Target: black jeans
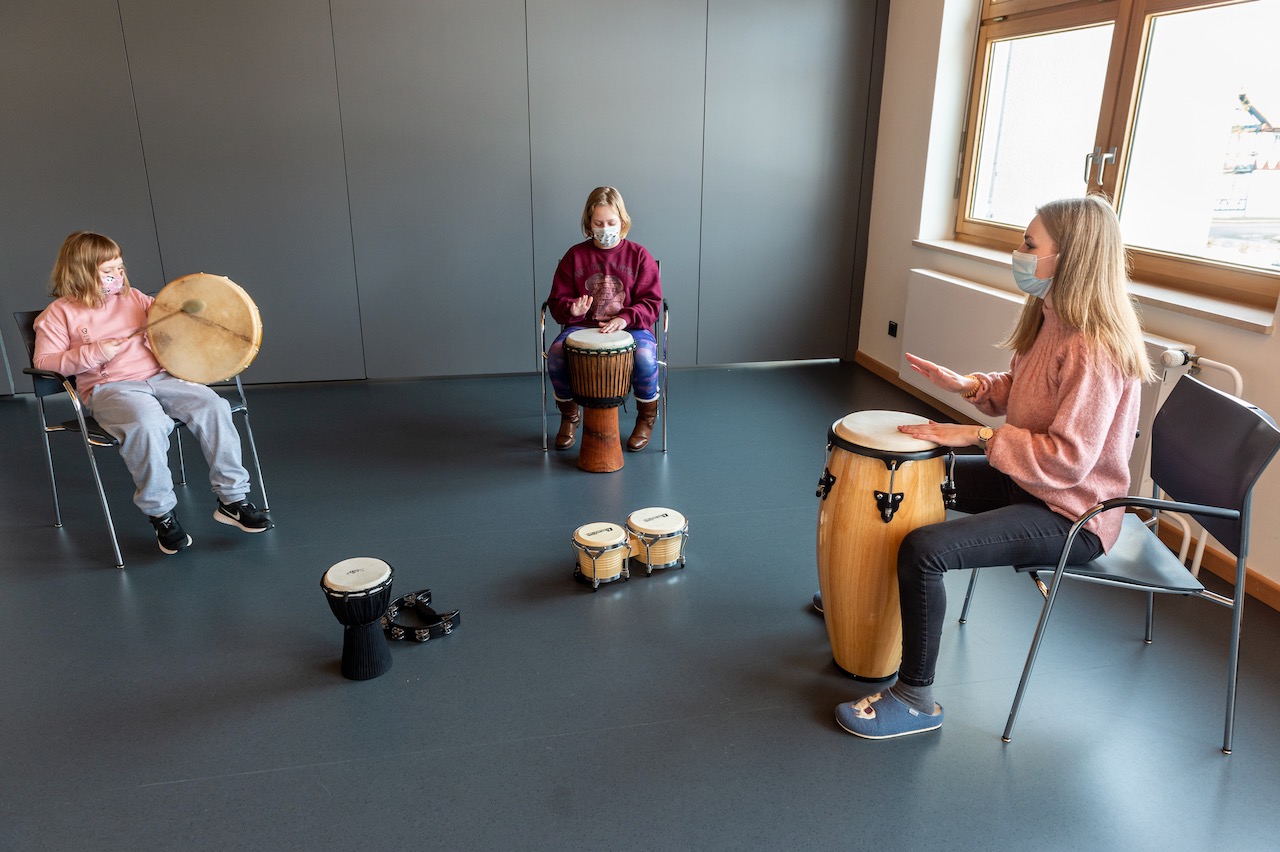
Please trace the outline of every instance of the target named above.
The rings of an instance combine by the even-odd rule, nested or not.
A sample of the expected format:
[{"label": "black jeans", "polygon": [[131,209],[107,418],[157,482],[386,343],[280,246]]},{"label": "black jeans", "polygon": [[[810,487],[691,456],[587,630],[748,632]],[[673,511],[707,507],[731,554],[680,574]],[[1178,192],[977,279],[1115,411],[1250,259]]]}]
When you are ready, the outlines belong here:
[{"label": "black jeans", "polygon": [[[1045,503],[1016,485],[1011,478],[991,467],[984,456],[956,456],[957,510],[968,516],[918,528],[905,536],[898,554],[897,567],[903,630],[903,655],[898,678],[907,685],[927,686],[933,683],[946,607],[944,571],[993,566],[1056,564],[1073,521],[1049,509]],[[1103,553],[1100,539],[1089,530],[1078,533],[1069,557],[1071,563],[1088,562]]]}]

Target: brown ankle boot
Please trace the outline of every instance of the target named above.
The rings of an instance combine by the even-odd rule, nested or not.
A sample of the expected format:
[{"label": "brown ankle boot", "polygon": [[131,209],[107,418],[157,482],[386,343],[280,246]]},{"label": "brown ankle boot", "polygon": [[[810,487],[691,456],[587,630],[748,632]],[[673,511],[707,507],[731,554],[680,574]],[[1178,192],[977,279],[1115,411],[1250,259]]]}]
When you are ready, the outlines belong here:
[{"label": "brown ankle boot", "polygon": [[572,400],[565,401],[555,400],[562,417],[559,430],[555,438],[555,449],[560,450],[568,449],[575,444],[575,431],[580,419],[579,407],[576,401]]},{"label": "brown ankle boot", "polygon": [[656,419],[659,403],[656,399],[648,402],[637,402],[637,413],[635,426],[627,444],[628,451],[642,451],[648,444]]}]

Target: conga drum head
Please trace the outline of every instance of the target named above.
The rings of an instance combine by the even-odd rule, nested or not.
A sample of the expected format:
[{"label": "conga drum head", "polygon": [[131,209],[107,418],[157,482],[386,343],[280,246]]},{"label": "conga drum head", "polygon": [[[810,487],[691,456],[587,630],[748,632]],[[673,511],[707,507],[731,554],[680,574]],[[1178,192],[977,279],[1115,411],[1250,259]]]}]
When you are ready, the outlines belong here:
[{"label": "conga drum head", "polygon": [[261,345],[262,325],[257,306],[243,289],[226,277],[204,273],[185,276],[169,283],[160,291],[148,313],[147,339],[154,356],[170,374],[188,381],[204,384],[226,380],[239,374],[255,359]]},{"label": "conga drum head", "polygon": [[933,442],[911,436],[899,431],[898,426],[930,423],[929,418],[902,412],[879,410],[868,410],[852,413],[834,423],[831,430],[836,437],[856,447],[880,451],[897,455],[909,455],[936,451],[940,454],[946,450]]}]

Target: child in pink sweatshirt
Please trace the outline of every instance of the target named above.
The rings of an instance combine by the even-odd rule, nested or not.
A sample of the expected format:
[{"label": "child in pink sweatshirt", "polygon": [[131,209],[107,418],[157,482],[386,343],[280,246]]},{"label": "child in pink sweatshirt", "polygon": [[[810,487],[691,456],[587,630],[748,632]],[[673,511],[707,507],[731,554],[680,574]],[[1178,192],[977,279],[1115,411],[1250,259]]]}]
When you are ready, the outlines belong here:
[{"label": "child in pink sweatshirt", "polygon": [[89,231],[70,234],[61,247],[51,278],[51,293],[58,298],[35,319],[36,343],[33,366],[76,378],[77,389],[101,427],[120,442],[120,453],[136,484],[134,503],[151,519],[161,552],[173,555],[193,542],[178,522],[172,476],[168,466],[169,440],[176,419],[186,425],[199,442],[210,469],[210,482],[217,499],[214,520],[254,534],[273,527],[269,515],[246,500],[250,480],[241,460],[241,444],[227,401],[206,386],[178,379],[165,372],[148,347],[145,335],[137,333],[147,326],[147,310],[154,299],[130,287],[120,248],[112,239]]},{"label": "child in pink sweatshirt", "polygon": [[[956,456],[957,509],[968,516],[919,528],[907,534],[898,552],[898,578],[903,627],[903,656],[896,683],[883,692],[836,707],[838,724],[858,736],[881,740],[940,728],[944,715],[931,696],[946,604],[943,576],[947,570],[1003,565],[1056,563],[1074,518],[1103,500],[1128,494],[1128,464],[1135,440],[1141,383],[1152,378],[1137,314],[1126,291],[1124,247],[1114,210],[1100,196],[1054,201],[1039,208],[1011,261],[1016,285],[1028,295],[1020,319],[1004,345],[1014,352],[1008,372],[964,375],[907,353],[907,362],[939,388],[960,394],[985,413],[1007,418],[1000,428],[934,423],[898,427],[904,433],[948,447],[979,446],[983,454]],[[1113,546],[1119,534],[1122,514],[1113,511],[1094,516],[1074,541],[1069,557],[1071,563],[1089,562]]]}]

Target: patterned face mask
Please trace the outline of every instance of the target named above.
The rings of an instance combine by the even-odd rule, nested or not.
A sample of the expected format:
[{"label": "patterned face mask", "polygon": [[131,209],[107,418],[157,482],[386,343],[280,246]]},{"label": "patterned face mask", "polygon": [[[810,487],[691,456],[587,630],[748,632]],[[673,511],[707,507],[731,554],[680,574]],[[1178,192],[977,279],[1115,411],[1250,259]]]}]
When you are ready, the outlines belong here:
[{"label": "patterned face mask", "polygon": [[602,228],[593,229],[592,234],[594,240],[603,248],[612,248],[620,242],[621,236],[621,225]]},{"label": "patterned face mask", "polygon": [[105,275],[101,275],[100,280],[103,296],[112,296],[116,295],[122,291],[124,282],[124,276]]}]

